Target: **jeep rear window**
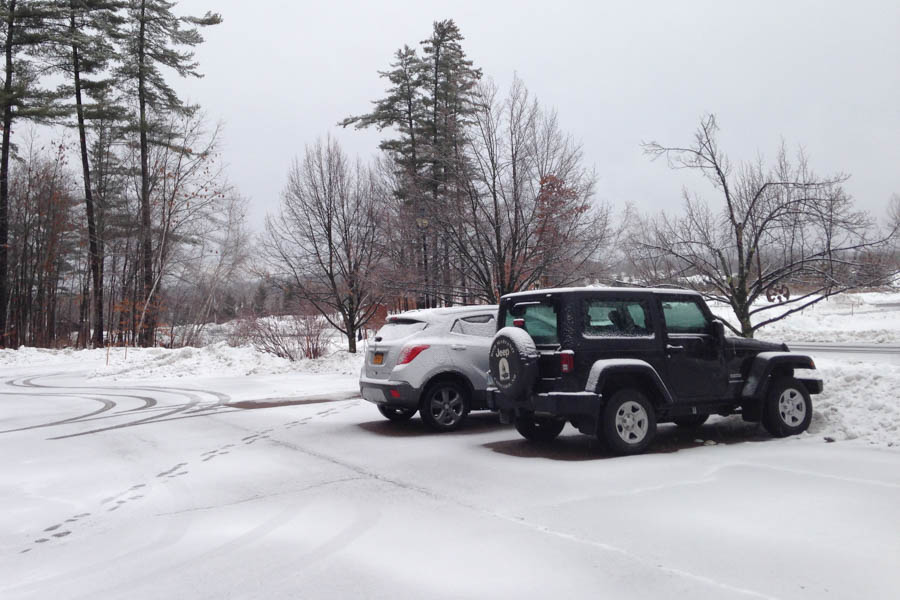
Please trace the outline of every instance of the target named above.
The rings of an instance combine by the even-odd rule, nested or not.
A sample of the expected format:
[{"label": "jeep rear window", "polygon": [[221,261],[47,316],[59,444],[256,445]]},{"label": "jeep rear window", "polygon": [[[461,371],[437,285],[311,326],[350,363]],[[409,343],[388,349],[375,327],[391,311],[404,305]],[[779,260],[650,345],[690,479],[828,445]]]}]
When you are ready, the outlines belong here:
[{"label": "jeep rear window", "polygon": [[395,319],[388,322],[377,331],[376,338],[380,337],[380,341],[388,341],[406,337],[424,329],[428,325],[424,322],[410,319]]},{"label": "jeep rear window", "polygon": [[654,335],[650,324],[648,303],[643,300],[599,299],[588,299],[583,302],[584,335],[590,337],[650,337]]},{"label": "jeep rear window", "polygon": [[[516,305],[512,305],[505,316],[505,326],[514,326],[514,319],[524,319],[525,323],[524,328],[533,339],[536,345],[554,345],[559,344],[556,306],[535,302],[529,302]],[[513,316],[513,312],[518,313]]]}]

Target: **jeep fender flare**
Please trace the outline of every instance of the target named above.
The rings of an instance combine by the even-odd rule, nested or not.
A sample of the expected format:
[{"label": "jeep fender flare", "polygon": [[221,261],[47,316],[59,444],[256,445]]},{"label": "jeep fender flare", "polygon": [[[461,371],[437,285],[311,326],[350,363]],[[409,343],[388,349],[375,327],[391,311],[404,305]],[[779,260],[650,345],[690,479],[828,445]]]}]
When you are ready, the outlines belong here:
[{"label": "jeep fender flare", "polygon": [[777,367],[785,367],[805,369],[816,369],[813,359],[808,355],[790,352],[761,352],[754,359],[747,379],[743,386],[741,396],[745,400],[758,400],[764,397],[767,392],[772,373]]},{"label": "jeep fender flare", "polygon": [[606,382],[612,377],[623,374],[633,376],[647,383],[658,392],[661,405],[668,405],[673,404],[673,397],[655,368],[645,361],[638,359],[626,359],[604,359],[596,361],[591,367],[585,388],[586,391],[600,394]]}]

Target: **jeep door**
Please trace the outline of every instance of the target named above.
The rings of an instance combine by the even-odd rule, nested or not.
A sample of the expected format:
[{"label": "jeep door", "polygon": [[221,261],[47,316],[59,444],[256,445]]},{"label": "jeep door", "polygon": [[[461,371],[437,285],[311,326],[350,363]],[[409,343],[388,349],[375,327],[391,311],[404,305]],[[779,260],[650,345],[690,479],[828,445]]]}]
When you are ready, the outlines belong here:
[{"label": "jeep door", "polygon": [[632,358],[646,361],[662,375],[664,356],[662,349],[661,330],[653,316],[652,296],[648,294],[608,293],[590,293],[584,295],[569,307],[574,313],[574,321],[578,326],[580,334],[575,351],[576,370],[582,383],[596,360],[618,358]]},{"label": "jeep door", "polygon": [[727,394],[728,380],[723,351],[714,333],[711,314],[701,298],[694,295],[660,295],[659,300],[665,331],[666,370],[669,389],[680,400],[715,400],[724,398]]}]

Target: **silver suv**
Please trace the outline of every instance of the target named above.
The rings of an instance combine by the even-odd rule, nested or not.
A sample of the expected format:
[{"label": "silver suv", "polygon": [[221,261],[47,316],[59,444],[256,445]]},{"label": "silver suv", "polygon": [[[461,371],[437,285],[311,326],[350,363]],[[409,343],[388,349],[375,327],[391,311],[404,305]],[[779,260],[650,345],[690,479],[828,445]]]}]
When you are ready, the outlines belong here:
[{"label": "silver suv", "polygon": [[376,404],[382,415],[393,421],[407,421],[418,411],[426,424],[436,431],[450,431],[458,428],[465,420],[469,411],[487,409],[486,396],[489,348],[496,330],[497,305],[483,305],[408,311],[389,318],[368,347],[359,382],[363,398]]}]

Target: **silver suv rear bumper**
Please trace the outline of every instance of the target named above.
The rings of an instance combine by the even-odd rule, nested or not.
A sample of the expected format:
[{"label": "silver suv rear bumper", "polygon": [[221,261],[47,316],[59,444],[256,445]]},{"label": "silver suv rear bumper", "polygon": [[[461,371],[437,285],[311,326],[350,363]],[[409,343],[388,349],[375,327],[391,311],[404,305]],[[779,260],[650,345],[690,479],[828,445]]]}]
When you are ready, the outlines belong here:
[{"label": "silver suv rear bumper", "polygon": [[364,399],[373,403],[401,407],[414,408],[418,407],[419,395],[416,390],[408,382],[384,380],[375,380],[362,377],[359,382],[361,395]]}]

